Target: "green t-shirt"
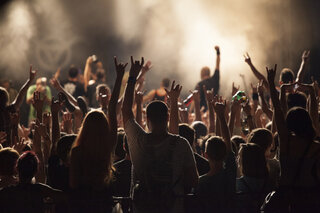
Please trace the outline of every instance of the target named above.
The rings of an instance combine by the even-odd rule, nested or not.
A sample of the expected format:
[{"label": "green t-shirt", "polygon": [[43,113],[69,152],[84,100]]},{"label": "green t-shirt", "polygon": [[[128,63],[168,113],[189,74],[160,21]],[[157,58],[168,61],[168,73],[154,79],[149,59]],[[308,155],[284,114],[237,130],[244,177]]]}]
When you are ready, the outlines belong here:
[{"label": "green t-shirt", "polygon": [[[36,119],[36,113],[35,109],[32,104],[30,104],[29,121],[29,122],[35,119]],[[47,86],[46,85],[45,94],[40,94],[40,98],[43,99],[44,97],[44,95],[50,100],[52,99],[51,91],[49,87]],[[27,92],[27,98],[28,100],[32,96],[36,89],[36,85],[31,85],[33,86],[30,86]],[[43,112],[51,112],[50,106],[49,104],[45,102],[43,108]]]}]

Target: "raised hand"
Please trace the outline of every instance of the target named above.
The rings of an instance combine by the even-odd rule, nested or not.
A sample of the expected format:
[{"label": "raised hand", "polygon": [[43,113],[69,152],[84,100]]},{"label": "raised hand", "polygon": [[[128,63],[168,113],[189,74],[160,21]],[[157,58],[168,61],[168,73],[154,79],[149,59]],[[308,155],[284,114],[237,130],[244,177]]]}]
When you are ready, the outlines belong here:
[{"label": "raised hand", "polygon": [[215,46],[214,49],[215,49],[217,53],[221,51],[220,50],[219,46]]},{"label": "raised hand", "polygon": [[234,81],[232,84],[232,96],[233,96],[239,91],[240,87],[240,85],[237,86],[239,87],[235,87],[234,85]]},{"label": "raised hand", "polygon": [[21,125],[21,126],[23,133],[23,137],[26,139],[30,138],[29,137],[29,133],[30,135],[31,129],[29,128],[27,128],[23,125]]},{"label": "raised hand", "polygon": [[91,56],[89,56],[86,61],[86,64],[91,65],[93,62],[93,57]]},{"label": "raised hand", "polygon": [[205,95],[207,102],[210,103],[212,102],[214,95],[214,88],[210,89],[212,90],[207,90],[205,85],[203,85],[203,91]]},{"label": "raised hand", "polygon": [[72,115],[70,112],[64,112],[62,118],[63,128],[66,133],[71,134],[72,132],[72,126],[73,122]]},{"label": "raised hand", "polygon": [[50,83],[56,90],[60,91],[62,87],[60,83],[57,78],[52,78],[51,80],[50,78]]},{"label": "raised hand", "polygon": [[128,64],[129,63],[123,64],[125,63],[118,63],[117,58],[118,57],[114,56],[114,61],[117,74],[117,76],[122,77],[123,77],[125,70],[125,69]]},{"label": "raised hand", "polygon": [[44,103],[44,100],[41,100],[40,97],[40,93],[39,91],[35,91],[33,96],[32,103],[32,104],[37,112],[42,112],[43,107]]},{"label": "raised hand", "polygon": [[43,114],[43,124],[47,126],[50,126],[51,121],[51,117],[52,117],[50,112],[47,112]]},{"label": "raised hand", "polygon": [[212,103],[215,111],[219,117],[222,116],[226,115],[225,114],[226,108],[226,101],[222,101],[221,103],[222,98],[221,100],[221,97],[219,102],[214,102]]},{"label": "raised hand", "polygon": [[310,54],[310,50],[307,51],[305,50],[302,55],[302,60],[305,61],[309,59]]},{"label": "raised hand", "polygon": [[45,125],[43,123],[39,123],[35,125],[35,132],[36,132],[41,136],[45,138],[46,137],[48,137],[47,129]]},{"label": "raised hand", "polygon": [[20,115],[18,110],[16,113],[10,113],[10,125],[15,126],[17,126],[19,124],[20,120]]},{"label": "raised hand", "polygon": [[34,80],[37,72],[36,70],[32,70],[32,65],[30,65],[29,76],[29,80],[32,81]]},{"label": "raised hand", "polygon": [[245,62],[250,65],[251,63],[252,65],[251,59],[248,53],[247,53],[243,55],[245,59]]},{"label": "raised hand", "polygon": [[243,107],[243,111],[245,112],[247,116],[251,116],[251,107],[249,103],[249,101],[247,101],[245,105]]},{"label": "raised hand", "polygon": [[16,137],[15,139],[15,142],[13,146],[11,147],[14,149],[20,154],[22,154],[24,149],[25,149],[26,145],[28,145],[28,141],[25,140],[25,138],[20,138],[19,142]]},{"label": "raised hand", "polygon": [[252,93],[258,93],[257,86],[255,86],[255,85],[251,83],[250,86],[251,84]]},{"label": "raised hand", "polygon": [[180,95],[181,89],[182,91],[182,85],[181,87],[178,83],[175,87],[175,81],[172,82],[171,90],[169,92],[165,87],[165,90],[170,100],[178,100],[178,99]]},{"label": "raised hand", "polygon": [[142,68],[144,64],[144,59],[142,56],[141,61],[141,62],[137,60],[135,61],[134,62],[132,55],[131,58],[131,66],[129,74],[130,77],[138,78],[136,77],[139,75],[140,71]]},{"label": "raised hand", "polygon": [[231,112],[234,113],[235,113],[240,110],[241,106],[241,104],[239,100],[238,99],[234,99],[231,103]]},{"label": "raised hand", "polygon": [[51,103],[51,112],[56,114],[60,112],[58,111],[60,111],[62,106],[62,102],[61,102],[58,100],[54,100],[54,98],[53,96]]},{"label": "raised hand", "polygon": [[193,101],[197,103],[201,102],[200,101],[200,94],[199,90],[192,90],[194,91],[190,91],[193,95]]},{"label": "raised hand", "polygon": [[266,67],[267,75],[269,84],[272,83],[274,84],[275,76],[276,74],[277,64],[275,64],[274,69]]},{"label": "raised hand", "polygon": [[146,63],[142,68],[142,72],[145,73],[149,71],[152,67],[153,66],[151,62],[152,61],[147,61]]},{"label": "raised hand", "polygon": [[257,86],[258,95],[259,94],[264,94],[263,80],[260,80]]},{"label": "raised hand", "polygon": [[144,93],[140,91],[136,91],[135,94],[135,101],[138,106],[140,104],[141,106],[143,99],[143,95]]}]

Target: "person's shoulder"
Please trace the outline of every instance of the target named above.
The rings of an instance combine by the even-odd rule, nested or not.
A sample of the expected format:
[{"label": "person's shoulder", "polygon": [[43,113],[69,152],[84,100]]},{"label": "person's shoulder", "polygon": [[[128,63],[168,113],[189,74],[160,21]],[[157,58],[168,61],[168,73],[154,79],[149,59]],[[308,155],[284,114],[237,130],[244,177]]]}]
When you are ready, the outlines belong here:
[{"label": "person's shoulder", "polygon": [[28,90],[29,92],[36,89],[36,85],[34,84],[32,85],[28,88]]}]

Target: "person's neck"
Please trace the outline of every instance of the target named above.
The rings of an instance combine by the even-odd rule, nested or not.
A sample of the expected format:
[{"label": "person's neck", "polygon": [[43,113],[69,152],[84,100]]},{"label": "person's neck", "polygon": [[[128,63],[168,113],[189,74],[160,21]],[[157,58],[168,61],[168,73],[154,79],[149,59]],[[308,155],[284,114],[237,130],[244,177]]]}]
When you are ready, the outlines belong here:
[{"label": "person's neck", "polygon": [[73,78],[69,77],[68,80],[73,82],[77,82],[78,79],[77,78]]},{"label": "person's neck", "polygon": [[212,176],[215,175],[220,172],[223,168],[223,162],[215,162],[209,161],[210,169],[208,173],[207,174],[208,176]]}]

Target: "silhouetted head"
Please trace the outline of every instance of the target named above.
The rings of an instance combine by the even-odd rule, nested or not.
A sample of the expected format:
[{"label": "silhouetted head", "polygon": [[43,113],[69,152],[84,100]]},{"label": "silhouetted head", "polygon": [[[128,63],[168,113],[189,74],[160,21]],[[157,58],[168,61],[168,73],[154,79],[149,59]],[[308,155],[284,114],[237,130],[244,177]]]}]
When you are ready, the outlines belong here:
[{"label": "silhouetted head", "polygon": [[74,142],[77,136],[78,135],[72,134],[68,134],[66,135],[61,137],[57,143],[57,149],[56,147],[57,154],[62,161],[66,163],[69,161],[69,154],[71,150],[72,145]]},{"label": "silhouetted head", "polygon": [[303,93],[298,91],[298,92],[288,94],[287,97],[287,103],[288,109],[290,109],[294,107],[301,107],[305,109],[306,109],[307,100],[307,96]]},{"label": "silhouetted head", "polygon": [[245,144],[246,142],[242,137],[238,135],[233,135],[235,136],[232,136],[231,140],[233,148],[233,152],[234,151],[237,156],[238,154],[238,152],[241,144]]},{"label": "silhouetted head", "polygon": [[195,138],[195,130],[187,124],[183,123],[184,124],[179,124],[179,134],[180,136],[186,138],[189,143],[192,148]]},{"label": "silhouetted head", "polygon": [[167,128],[168,116],[168,108],[166,104],[162,101],[155,100],[148,104],[146,109],[147,119],[147,124],[150,131],[151,129],[151,132],[156,131],[162,131],[166,129]]},{"label": "silhouetted head", "polygon": [[282,84],[293,83],[294,81],[294,74],[292,70],[288,68],[284,68],[284,70],[283,68],[280,74],[280,84]]},{"label": "silhouetted head", "polygon": [[17,161],[19,157],[19,153],[15,150],[12,148],[7,147],[0,150],[0,176],[11,176],[15,174],[16,172],[15,168],[16,166]]},{"label": "silhouetted head", "polygon": [[192,123],[191,126],[195,131],[195,135],[196,139],[200,139],[202,137],[206,136],[208,131],[206,125],[201,121],[196,121]]},{"label": "silhouetted head", "polygon": [[256,144],[260,146],[265,154],[266,157],[270,156],[270,153],[273,140],[273,136],[270,130],[263,128],[256,128],[250,133],[247,139],[247,142]]},{"label": "silhouetted head", "polygon": [[312,121],[308,112],[304,109],[300,107],[292,107],[288,112],[286,117],[286,121],[287,127],[289,132],[291,132],[300,137],[305,138],[309,140],[313,140],[316,135],[312,123]]},{"label": "silhouetted head", "polygon": [[161,86],[168,89],[170,85],[170,79],[168,78],[164,78],[161,83]]},{"label": "silhouetted head", "polygon": [[221,162],[225,159],[226,155],[226,146],[222,138],[218,136],[211,136],[206,142],[205,152],[205,156],[209,159],[209,161]]},{"label": "silhouetted head", "polygon": [[107,95],[108,99],[108,101],[110,100],[111,96],[111,91],[108,85],[106,84],[99,84],[96,88],[96,100],[100,103],[101,94],[102,95]]},{"label": "silhouetted head", "polygon": [[98,68],[96,72],[96,75],[97,81],[104,81],[105,75],[105,70],[101,68]]},{"label": "silhouetted head", "polygon": [[71,66],[68,72],[69,77],[73,79],[76,78],[77,78],[77,77],[79,73],[78,69],[76,67],[72,66]]},{"label": "silhouetted head", "polygon": [[206,66],[202,68],[201,71],[200,76],[201,74],[201,80],[202,80],[206,79],[210,77],[210,68]]},{"label": "silhouetted head", "polygon": [[121,129],[118,129],[117,136],[117,143],[115,149],[115,160],[119,160],[124,158],[126,154],[126,150],[125,152],[123,144],[124,143],[123,140],[124,142],[125,133],[123,128],[119,128]]},{"label": "silhouetted head", "polygon": [[18,160],[17,164],[17,168],[19,176],[19,181],[21,182],[30,183],[32,179],[36,174],[38,170],[39,159],[38,158],[35,153],[31,151],[27,151],[22,154]]},{"label": "silhouetted head", "polygon": [[243,144],[240,146],[239,155],[239,161],[240,171],[243,176],[258,178],[264,178],[268,177],[268,170],[266,162],[266,160],[263,149],[258,145],[256,144],[250,143],[246,143],[248,144]]}]

